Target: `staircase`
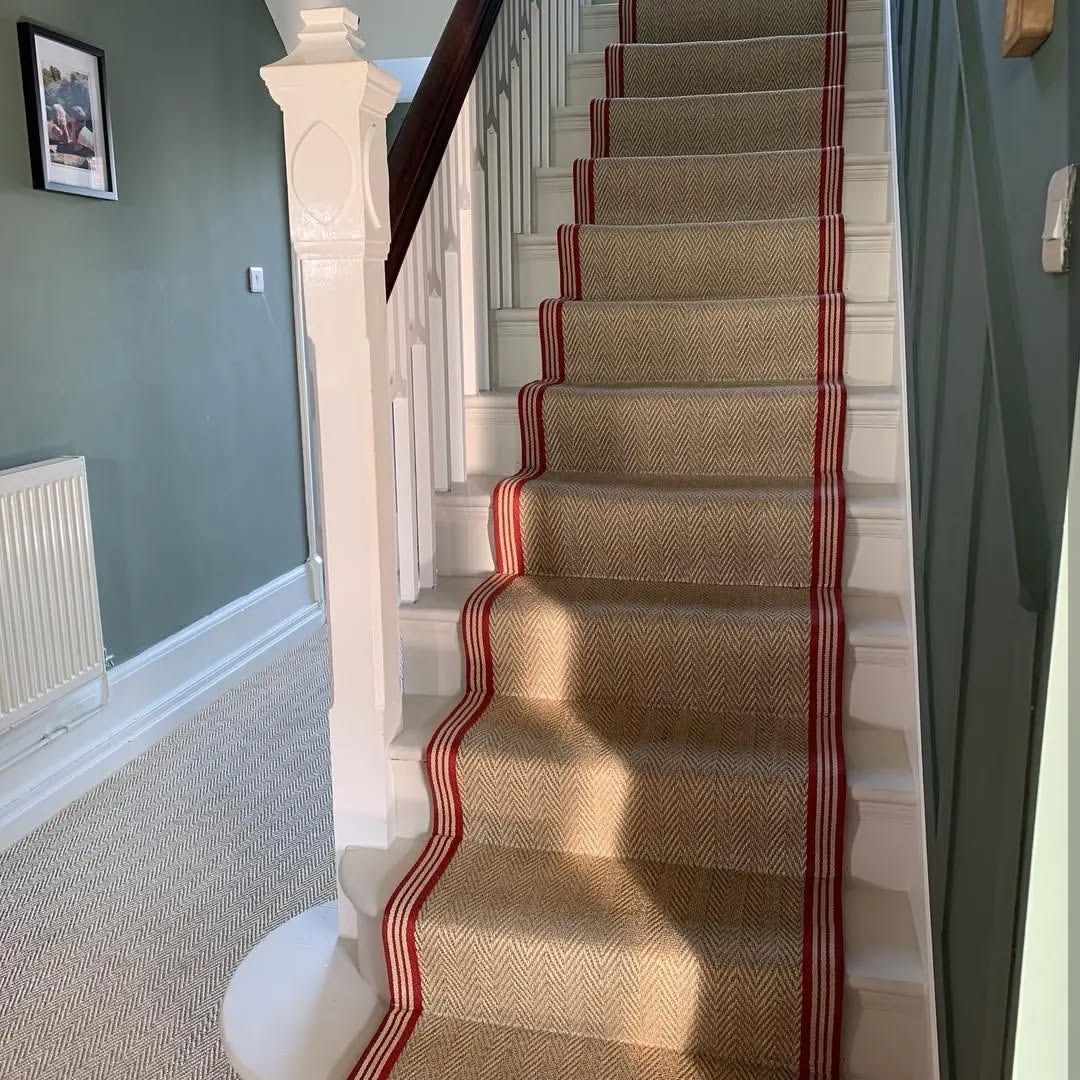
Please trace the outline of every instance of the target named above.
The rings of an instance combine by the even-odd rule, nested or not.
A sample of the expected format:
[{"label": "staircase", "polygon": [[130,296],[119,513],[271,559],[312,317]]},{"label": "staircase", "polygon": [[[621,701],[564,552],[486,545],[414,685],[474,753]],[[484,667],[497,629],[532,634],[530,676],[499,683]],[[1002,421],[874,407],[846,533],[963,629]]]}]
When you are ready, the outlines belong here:
[{"label": "staircase", "polygon": [[[921,1080],[934,1076],[917,718],[909,594],[911,573],[900,383],[886,52],[880,3],[848,0],[843,118],[840,122],[843,265],[835,273],[847,303],[837,362],[846,388],[842,456],[844,543],[836,581],[806,578],[810,535],[791,541],[808,500],[828,500],[830,487],[797,464],[805,405],[825,392],[797,372],[805,303],[819,304],[797,267],[811,235],[817,274],[819,224],[797,225],[806,186],[782,171],[810,168],[817,199],[819,143],[759,147],[745,131],[705,151],[722,159],[680,150],[678,123],[661,129],[683,164],[582,165],[604,142],[602,100],[618,77],[603,50],[621,40],[617,4],[572,7],[562,90],[537,124],[549,147],[512,212],[522,227],[499,233],[488,203],[485,276],[476,346],[488,358],[484,372],[446,370],[448,414],[412,403],[408,430],[439,428],[429,518],[422,509],[404,528],[423,588],[399,610],[403,691],[400,726],[388,745],[393,832],[387,848],[344,844],[339,881],[357,921],[345,929],[360,976],[392,1010],[373,1009],[363,1033],[374,1037],[350,1077],[558,1078],[846,1076],[863,1080]],[[783,987],[794,986],[785,919],[754,909],[758,876],[792,864],[778,837],[791,794],[771,777],[786,728],[746,741],[744,702],[782,701],[788,667],[804,679],[805,645],[776,625],[818,625],[800,606],[833,586],[843,614],[842,746],[835,781],[847,790],[840,887],[843,1019],[820,1020],[819,1044],[840,1033],[839,1048],[799,1061],[800,1022]],[[690,865],[697,891],[736,890],[729,940],[721,947],[694,928],[685,895],[668,880]],[[653,281],[678,269],[657,232],[644,268],[632,230],[647,226],[685,234],[688,272],[647,300]],[[571,319],[569,299],[614,281],[609,322],[582,303],[560,351],[552,342],[552,319]],[[457,780],[429,782],[450,717],[458,717]],[[731,447],[679,433],[693,426],[705,393],[713,427],[734,432]],[[703,188],[678,177],[705,167],[718,210],[709,219],[688,209]],[[804,85],[768,86],[781,118],[797,113]],[[688,722],[707,733],[690,754],[648,744],[669,731],[685,748]],[[529,435],[531,389],[546,380],[544,434]],[[549,472],[515,493],[503,478],[536,466],[541,444]],[[782,323],[772,368],[746,342]],[[711,325],[694,331],[700,309],[669,310],[673,298],[712,299]],[[403,486],[398,456],[398,505],[429,490],[418,464]],[[771,60],[805,47],[795,38],[747,43]],[[683,664],[714,697],[677,689],[668,675]],[[608,217],[602,243],[565,225]],[[734,343],[742,347],[743,370],[718,370]],[[392,940],[415,919],[420,946]],[[719,682],[699,650],[721,650]],[[443,282],[439,303],[470,303]],[[458,787],[465,806],[463,832],[452,804]],[[418,907],[408,893],[423,886],[434,896]],[[424,570],[425,528],[437,575]],[[816,955],[831,963],[841,952],[825,942]],[[693,378],[678,370],[680,357],[699,365]],[[502,244],[510,261],[505,270],[491,252]],[[730,815],[699,812],[707,799]],[[401,974],[409,955],[423,975]],[[421,983],[427,1012],[414,1009]],[[638,633],[650,646],[625,646]]]}]

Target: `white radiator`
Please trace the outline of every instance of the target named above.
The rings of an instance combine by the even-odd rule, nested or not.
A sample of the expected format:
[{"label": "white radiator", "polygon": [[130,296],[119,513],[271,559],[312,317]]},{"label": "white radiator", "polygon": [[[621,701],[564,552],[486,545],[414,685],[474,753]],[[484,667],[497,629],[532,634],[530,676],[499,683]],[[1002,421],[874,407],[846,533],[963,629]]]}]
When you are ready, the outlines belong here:
[{"label": "white radiator", "polygon": [[0,472],[0,735],[67,692],[103,676],[105,668],[84,458],[66,457]]}]

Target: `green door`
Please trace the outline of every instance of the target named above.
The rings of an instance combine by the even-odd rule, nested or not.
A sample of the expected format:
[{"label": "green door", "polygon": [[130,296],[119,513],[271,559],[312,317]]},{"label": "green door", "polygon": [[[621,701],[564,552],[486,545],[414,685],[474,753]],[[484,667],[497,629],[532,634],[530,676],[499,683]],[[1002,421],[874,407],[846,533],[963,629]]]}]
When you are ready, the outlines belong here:
[{"label": "green door", "polygon": [[1041,269],[1041,237],[1049,175],[1080,156],[1080,11],[1059,0],[1055,31],[1030,59],[1000,58],[1004,0],[892,0],[905,295],[916,594],[934,960],[942,1075],[953,1080],[983,1080],[1010,1075],[1033,810],[1080,341],[1080,271],[1052,276]]}]

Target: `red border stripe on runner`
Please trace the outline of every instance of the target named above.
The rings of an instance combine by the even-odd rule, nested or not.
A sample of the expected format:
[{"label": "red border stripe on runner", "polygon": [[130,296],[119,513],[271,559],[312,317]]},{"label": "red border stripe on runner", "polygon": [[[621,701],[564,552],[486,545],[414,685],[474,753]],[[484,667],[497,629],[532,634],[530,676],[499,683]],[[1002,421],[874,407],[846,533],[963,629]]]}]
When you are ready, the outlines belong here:
[{"label": "red border stripe on runner", "polygon": [[461,624],[465,658],[466,688],[462,698],[433,734],[425,755],[433,799],[433,831],[420,856],[397,887],[383,915],[383,937],[392,1005],[347,1080],[385,1080],[405,1047],[422,1009],[419,963],[415,939],[417,919],[425,901],[456,852],[462,834],[460,794],[457,788],[456,759],[463,737],[489,704],[493,691],[490,639],[490,613],[495,600],[513,579],[494,573],[476,588],[464,605]]},{"label": "red border stripe on runner", "polygon": [[842,32],[826,34],[824,41],[824,84],[822,90],[820,141],[822,148],[843,145],[843,131],[846,67],[847,34]]},{"label": "red border stripe on runner", "polygon": [[522,387],[518,399],[522,465],[518,473],[497,483],[492,499],[498,567],[466,600],[460,620],[465,659],[465,690],[462,698],[435,731],[425,753],[433,805],[432,834],[414,865],[395,889],[383,917],[383,941],[392,1005],[347,1080],[387,1080],[418,1022],[423,1003],[416,930],[421,908],[459,848],[462,834],[462,809],[457,774],[457,758],[463,738],[487,708],[494,692],[489,616],[496,599],[525,567],[519,506],[523,486],[546,466],[543,424],[544,390],[561,381],[563,368],[562,300],[544,300],[539,313],[545,378]]},{"label": "red border stripe on runner", "polygon": [[[839,1077],[843,982],[842,896],[844,803],[846,793],[841,704],[845,634],[841,592],[845,511],[843,465],[846,395],[843,379],[845,304],[843,294],[844,220],[839,214],[822,214],[819,221],[818,394],[815,425],[813,526],[808,665],[809,704],[806,845],[803,940],[803,999],[800,1077]],[[838,175],[842,178],[841,155],[822,152],[819,203],[823,211],[839,205]]]},{"label": "red border stripe on runner", "polygon": [[590,101],[590,137],[591,157],[609,157],[610,141],[610,98],[604,98],[595,98]]},{"label": "red border stripe on runner", "polygon": [[605,50],[605,97],[624,97],[625,76],[624,71],[624,46],[620,44],[609,44]]},{"label": "red border stripe on runner", "polygon": [[542,300],[539,309],[539,315],[542,369],[542,377],[547,380],[562,381],[565,376],[565,349],[563,327],[565,301],[560,298]]},{"label": "red border stripe on runner", "polygon": [[575,223],[590,224],[595,223],[595,161],[591,158],[581,158],[573,162],[573,188]]},{"label": "red border stripe on runner", "polygon": [[578,300],[582,298],[582,285],[580,259],[580,226],[576,224],[560,225],[556,235],[560,274],[561,297]]}]

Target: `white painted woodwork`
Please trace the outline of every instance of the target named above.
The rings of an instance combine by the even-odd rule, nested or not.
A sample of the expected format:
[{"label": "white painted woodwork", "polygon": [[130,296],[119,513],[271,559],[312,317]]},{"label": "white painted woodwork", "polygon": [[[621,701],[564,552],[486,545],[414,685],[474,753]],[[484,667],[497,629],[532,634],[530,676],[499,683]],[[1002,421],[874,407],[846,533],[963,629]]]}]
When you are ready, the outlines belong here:
[{"label": "white painted woodwork", "polygon": [[[899,476],[899,402],[895,391],[850,389],[848,395],[845,476],[850,483],[895,484]],[[486,474],[506,475],[516,471],[520,463],[520,440],[515,393],[501,391],[476,396],[466,401],[466,416],[469,475]]]},{"label": "white painted woodwork", "polygon": [[[881,91],[884,86],[884,39],[881,35],[859,36],[848,33],[845,85],[849,91]],[[603,50],[584,52],[571,57],[567,66],[567,104],[572,105],[586,105],[593,99],[605,96],[604,58]]]},{"label": "white painted woodwork", "polygon": [[[852,154],[880,154],[889,150],[887,95],[880,91],[848,91],[845,96],[845,108],[843,134],[846,151]],[[590,125],[587,105],[575,105],[553,110],[552,123],[553,145],[553,165],[567,167],[576,159],[590,156]]]},{"label": "white painted woodwork", "polygon": [[[848,882],[845,888],[845,976],[844,1075],[851,1080],[924,1080],[912,1048],[926,1045],[926,981],[906,893]],[[385,966],[381,951],[380,915],[394,886],[418,855],[423,839],[401,838],[387,851],[352,851],[342,866],[342,886],[360,913],[361,932],[358,939],[357,962],[365,979],[385,1001],[387,994]]]},{"label": "white painted woodwork", "polygon": [[477,366],[482,355],[477,307],[476,230],[474,191],[475,108],[471,93],[462,111],[388,303],[388,342],[392,377],[399,596],[406,602],[433,583],[434,547],[432,499],[435,492],[465,478],[464,394],[481,386]]},{"label": "white painted woodwork", "polygon": [[[894,281],[893,237],[891,225],[856,225],[846,224],[844,290],[848,299],[853,302],[884,302],[895,298]],[[555,235],[524,234],[515,237],[514,253],[517,283],[514,306],[527,307],[538,305],[544,298],[560,295],[559,268]]]},{"label": "white painted woodwork", "polygon": [[[894,341],[900,403],[901,488],[905,494],[905,521],[908,545],[907,580],[899,598],[912,648],[911,685],[915,691],[911,703],[911,730],[916,737],[909,738],[909,755],[915,780],[916,816],[921,826],[916,835],[918,867],[917,882],[909,894],[924,969],[929,975],[924,1007],[926,1037],[911,1049],[919,1074],[930,1080],[938,1080],[940,1075],[931,919],[928,872],[927,827],[928,815],[926,798],[929,782],[924,773],[921,704],[918,688],[918,649],[916,583],[915,573],[911,471],[909,402],[914,394],[907,381],[905,326],[905,303],[902,249],[903,241],[898,224],[901,214],[898,158],[894,139],[891,145],[890,200],[893,208],[891,216],[896,234],[894,249],[897,302],[897,330]],[[892,11],[897,0],[883,0],[886,43],[886,91],[889,104],[889,126],[892,131],[899,132],[895,61],[900,45],[894,38]]]},{"label": "white painted woodwork", "polygon": [[[846,155],[844,172],[843,209],[846,222],[853,225],[883,225],[889,221],[891,209],[889,194],[889,159],[887,154],[867,154],[863,155]],[[570,167],[552,167],[535,170],[533,190],[533,231],[542,234],[554,233],[558,225],[574,221],[572,174]]]},{"label": "white painted woodwork", "polygon": [[[338,858],[349,845],[387,845],[393,834],[393,805],[386,746],[400,725],[399,637],[396,574],[394,458],[384,275],[389,233],[386,118],[397,94],[398,82],[361,57],[356,17],[342,6],[303,11],[299,46],[284,59],[261,70],[271,95],[283,111],[290,236],[299,276],[298,290],[314,382],[326,576],[326,603],[330,629],[333,703],[329,714],[335,841]],[[355,935],[356,927],[348,900],[339,896],[340,931],[347,938]]]},{"label": "white painted woodwork", "polygon": [[530,228],[534,213],[533,175],[551,162],[550,106],[565,101],[567,56],[577,41],[579,25],[573,0],[540,3],[529,0],[505,0],[389,301],[389,343],[392,374],[399,594],[406,603],[434,583],[434,495],[465,479],[465,398],[492,386],[489,358],[490,310],[511,305],[515,290],[514,236]]},{"label": "white painted woodwork", "polygon": [[[856,485],[848,485],[844,584],[845,588],[899,594],[906,580],[906,544],[902,503],[895,488],[888,486]],[[476,475],[435,498],[437,570],[440,575],[458,576],[490,573],[494,568],[491,534],[491,495],[497,476]]]},{"label": "white painted woodwork", "polygon": [[[895,326],[895,305],[891,303],[847,303],[846,310],[844,378],[851,389],[892,387],[896,384],[894,340]],[[516,388],[541,376],[541,358],[538,313],[536,308],[508,308],[494,312],[494,338],[493,373],[496,384],[503,389]]]},{"label": "white painted woodwork", "polygon": [[[607,45],[618,41],[618,6],[616,2],[584,4],[580,8],[581,30],[581,40],[580,51],[588,53],[601,50]],[[846,28],[850,36],[879,35],[883,33],[883,6],[881,0],[848,0]]]}]

